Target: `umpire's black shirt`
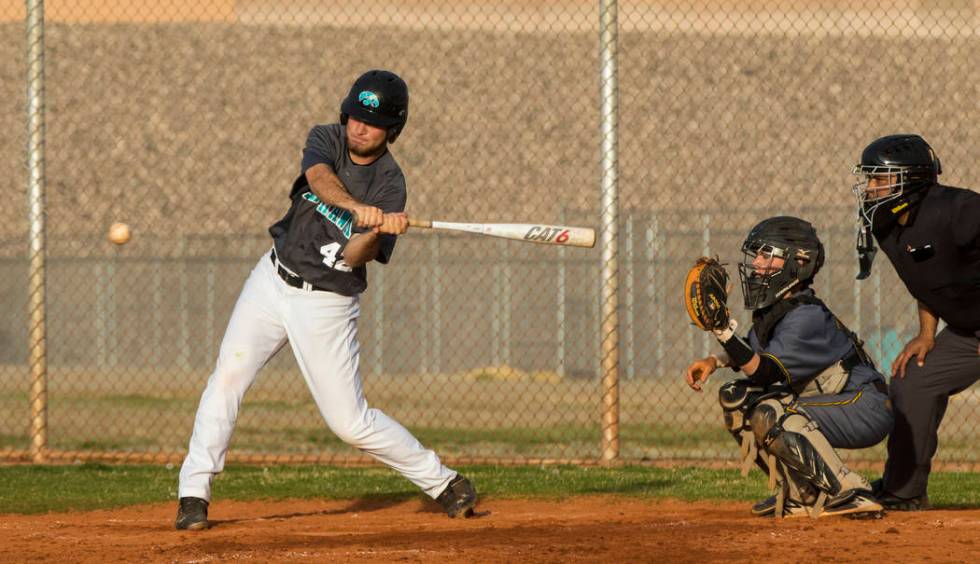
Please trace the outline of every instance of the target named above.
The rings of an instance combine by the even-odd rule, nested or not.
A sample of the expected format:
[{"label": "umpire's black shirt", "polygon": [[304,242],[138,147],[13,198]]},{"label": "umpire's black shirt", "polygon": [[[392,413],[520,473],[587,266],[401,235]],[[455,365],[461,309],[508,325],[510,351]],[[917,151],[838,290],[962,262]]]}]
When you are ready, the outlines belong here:
[{"label": "umpire's black shirt", "polygon": [[980,336],[980,194],[969,190],[936,184],[928,188],[922,202],[912,210],[905,225],[896,225],[875,235],[882,249],[889,258],[911,294],[954,329]]}]

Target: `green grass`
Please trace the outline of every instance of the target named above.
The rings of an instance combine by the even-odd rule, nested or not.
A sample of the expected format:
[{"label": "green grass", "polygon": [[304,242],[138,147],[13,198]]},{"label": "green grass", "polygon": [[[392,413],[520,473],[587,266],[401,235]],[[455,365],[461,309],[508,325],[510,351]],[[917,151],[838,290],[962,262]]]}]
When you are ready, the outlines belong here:
[{"label": "green grass", "polygon": [[0,433],[0,447],[9,448],[22,448],[29,443],[30,438],[26,432],[24,434],[16,435],[4,433]]},{"label": "green grass", "polygon": [[[766,496],[765,481],[758,471],[743,479],[737,471],[696,468],[660,468],[641,466],[612,468],[560,466],[496,467],[492,466],[471,466],[460,469],[474,481],[482,495],[494,498],[532,498],[559,499],[581,495],[621,495],[647,498],[706,499],[744,501],[756,500]],[[178,467],[85,464],[69,466],[18,466],[0,467],[0,510],[4,513],[41,513],[55,511],[102,509],[144,503],[175,501]],[[415,487],[391,470],[383,468],[340,468],[324,466],[232,466],[216,479],[214,489],[215,498],[240,500],[313,498],[322,499],[384,498],[398,500],[424,497]],[[980,507],[980,473],[936,473],[931,477],[930,498],[939,507]]]},{"label": "green grass", "polygon": [[[601,452],[600,414],[601,392],[597,382],[577,379],[544,381],[527,374],[508,379],[486,369],[480,373],[401,375],[370,375],[365,378],[365,390],[370,402],[407,427],[418,439],[444,457],[595,459]],[[130,370],[121,368],[111,373],[53,367],[49,389],[48,446],[56,450],[92,450],[161,453],[184,453],[205,378],[196,372]],[[621,382],[620,453],[625,462],[668,459],[734,460],[738,447],[724,431],[713,388],[702,394],[693,394],[676,379],[639,377]],[[295,368],[269,367],[246,397],[231,446],[237,453],[347,455],[355,452],[333,436],[324,423]],[[941,433],[937,462],[976,462],[979,431],[975,423],[980,391],[966,390],[951,402]],[[0,381],[0,448],[28,449],[29,401],[23,386]],[[844,455],[846,460],[884,460],[882,446]]]},{"label": "green grass", "polygon": [[[512,456],[560,456],[570,449],[583,453],[592,453],[601,439],[601,428],[597,425],[560,424],[541,427],[473,428],[411,427],[411,432],[425,445],[441,453],[502,453]],[[654,445],[659,449],[718,451],[736,453],[737,447],[727,433],[718,426],[695,428],[686,433],[678,433],[676,426],[659,424],[647,425],[632,425],[620,426],[622,442],[633,445]],[[340,452],[350,449],[323,425],[310,428],[273,428],[242,424],[236,431],[236,448],[261,452],[270,443],[278,444],[280,449],[301,448],[305,451]]]}]

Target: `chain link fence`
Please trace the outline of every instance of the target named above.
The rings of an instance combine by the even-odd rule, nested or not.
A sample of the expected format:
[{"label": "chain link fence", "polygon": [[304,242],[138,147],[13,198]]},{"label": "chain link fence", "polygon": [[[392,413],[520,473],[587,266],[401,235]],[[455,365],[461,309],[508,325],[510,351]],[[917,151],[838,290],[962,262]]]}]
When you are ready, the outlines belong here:
[{"label": "chain link fence", "polygon": [[[836,313],[869,342],[872,354],[885,369],[917,327],[914,303],[884,258],[867,281],[857,284],[850,168],[867,142],[886,133],[915,130],[929,140],[944,162],[945,184],[980,187],[980,64],[980,3],[973,0],[806,0],[774,6],[770,2],[518,0],[333,1],[239,0],[136,2],[85,0],[44,1],[43,50],[36,2],[0,0],[0,125],[0,265],[0,458],[180,461],[232,307],[250,268],[271,245],[265,229],[285,213],[308,127],[335,121],[347,87],[364,69],[389,68],[405,78],[412,91],[411,118],[393,151],[407,175],[410,213],[444,220],[563,223],[601,228],[597,249],[554,248],[470,236],[412,232],[402,237],[390,266],[371,265],[360,318],[361,366],[368,400],[409,427],[421,441],[452,462],[730,460],[738,456],[714,400],[720,377],[700,395],[681,381],[686,364],[709,351],[711,341],[690,327],[678,293],[692,258],[710,251],[733,263],[748,228],[771,214],[796,214],[816,224],[830,257],[815,286]],[[316,409],[290,353],[276,355],[245,398],[229,460],[353,462],[365,460],[330,434]],[[969,389],[953,398],[944,423],[938,460],[976,464],[980,395]],[[125,221],[135,230],[130,244],[113,247],[104,236],[113,221]],[[881,460],[883,445],[849,457]],[[39,247],[46,248],[43,278],[38,278]],[[29,110],[43,92],[43,115]]]}]

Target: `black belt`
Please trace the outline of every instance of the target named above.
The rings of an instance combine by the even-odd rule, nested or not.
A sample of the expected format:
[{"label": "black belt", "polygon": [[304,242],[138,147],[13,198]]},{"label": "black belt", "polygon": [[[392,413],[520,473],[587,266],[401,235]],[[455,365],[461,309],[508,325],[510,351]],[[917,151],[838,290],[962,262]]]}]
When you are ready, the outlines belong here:
[{"label": "black belt", "polygon": [[[279,277],[288,285],[303,290],[307,283],[299,276],[291,273],[287,270],[278,262],[275,249],[273,248],[270,254],[270,259],[275,266]],[[323,288],[310,284],[307,286],[316,291],[330,291]]]},{"label": "black belt", "polygon": [[887,396],[888,394],[888,385],[884,380],[880,379],[875,379],[872,383],[876,390],[883,394]]},{"label": "black belt", "polygon": [[[875,370],[873,364],[869,364],[870,360],[856,350],[852,350],[850,354],[843,358],[840,362],[843,369],[849,373],[856,367],[860,365],[866,365]],[[888,395],[888,387],[886,382],[881,379],[877,379],[872,382],[873,387],[883,394]]]},{"label": "black belt", "polygon": [[875,368],[870,358],[863,354],[863,348],[860,352],[856,349],[851,351],[848,355],[841,359],[841,364],[845,371],[849,372],[859,365],[867,365],[873,369]]}]

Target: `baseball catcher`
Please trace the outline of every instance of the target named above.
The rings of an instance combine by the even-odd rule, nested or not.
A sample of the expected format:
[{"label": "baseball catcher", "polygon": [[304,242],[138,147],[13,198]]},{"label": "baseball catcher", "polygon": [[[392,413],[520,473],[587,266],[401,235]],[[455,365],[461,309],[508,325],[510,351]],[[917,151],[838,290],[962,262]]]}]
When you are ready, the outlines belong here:
[{"label": "baseball catcher", "polygon": [[696,391],[720,365],[729,367],[743,375],[722,385],[718,393],[726,427],[741,447],[744,475],[754,464],[767,473],[774,495],[751,508],[754,515],[782,517],[847,515],[853,517],[881,517],[882,509],[865,478],[846,467],[835,448],[860,449],[875,445],[887,436],[893,425],[885,381],[863,349],[863,342],[842,324],[816,295],[812,283],[825,258],[823,246],[813,226],[800,218],[780,216],[766,219],[752,229],[742,247],[743,260],[737,265],[746,309],[752,311],[752,325],[746,337],[741,337],[727,307],[728,274],[717,259],[701,258],[688,274],[684,300],[694,325],[716,336],[723,352],[693,362],[686,370],[686,383]]}]

